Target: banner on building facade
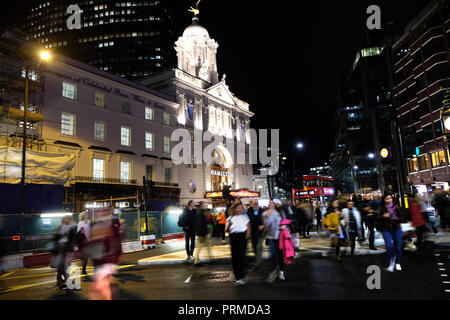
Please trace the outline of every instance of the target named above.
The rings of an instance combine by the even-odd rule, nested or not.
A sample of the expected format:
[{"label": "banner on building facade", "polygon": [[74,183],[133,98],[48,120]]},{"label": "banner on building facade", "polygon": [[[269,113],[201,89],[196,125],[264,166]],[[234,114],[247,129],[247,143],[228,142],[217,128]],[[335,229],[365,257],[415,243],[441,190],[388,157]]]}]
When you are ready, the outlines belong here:
[{"label": "banner on building facade", "polygon": [[[25,171],[26,183],[43,184],[65,184],[70,176],[70,172],[75,164],[75,154],[52,153],[48,153],[31,150],[26,150],[26,167]],[[0,182],[5,183],[20,183],[22,175],[22,149],[4,147],[0,147]]]}]

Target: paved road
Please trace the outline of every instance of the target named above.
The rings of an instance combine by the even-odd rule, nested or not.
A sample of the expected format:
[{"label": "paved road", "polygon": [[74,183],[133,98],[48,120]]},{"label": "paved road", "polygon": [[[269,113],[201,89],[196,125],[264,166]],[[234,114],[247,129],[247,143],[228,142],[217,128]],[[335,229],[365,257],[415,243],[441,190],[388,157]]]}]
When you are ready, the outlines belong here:
[{"label": "paved road", "polygon": [[[203,267],[195,267],[190,264],[162,266],[139,266],[135,263],[139,258],[148,256],[149,252],[141,252],[125,255],[121,268],[114,278],[114,299],[177,300],[192,300],[271,299],[275,300],[298,299],[443,299],[450,300],[450,265],[448,257],[450,251],[434,253],[424,261],[415,260],[412,252],[404,252],[403,271],[392,274],[382,270],[381,275],[381,290],[368,290],[366,284],[367,277],[366,270],[369,265],[385,266],[385,255],[379,255],[344,257],[341,263],[325,257],[311,255],[297,259],[295,264],[287,267],[286,281],[277,280],[271,284],[264,282],[270,267],[266,263],[261,269],[248,273],[249,283],[243,287],[235,286],[230,264],[207,265]],[[92,280],[88,277],[83,277],[81,282],[82,290],[67,292],[54,287],[55,275],[51,268],[24,270],[2,276],[13,290],[0,295],[0,300],[23,299],[76,300],[88,298]],[[168,248],[159,248],[161,254]],[[176,245],[183,248],[183,242]]]}]

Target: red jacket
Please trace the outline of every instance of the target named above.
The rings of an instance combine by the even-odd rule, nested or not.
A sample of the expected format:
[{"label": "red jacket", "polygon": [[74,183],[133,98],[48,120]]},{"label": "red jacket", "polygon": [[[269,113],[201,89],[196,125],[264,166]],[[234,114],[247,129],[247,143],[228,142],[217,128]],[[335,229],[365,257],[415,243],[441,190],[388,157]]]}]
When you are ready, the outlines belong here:
[{"label": "red jacket", "polygon": [[283,228],[280,232],[279,241],[279,249],[283,251],[283,255],[285,264],[293,264],[294,262],[295,251],[294,250],[294,245],[293,240],[288,230]]},{"label": "red jacket", "polygon": [[411,218],[412,222],[412,226],[418,227],[421,226],[425,225],[426,223],[423,216],[423,212],[421,207],[419,203],[413,202],[412,202],[410,206]]}]

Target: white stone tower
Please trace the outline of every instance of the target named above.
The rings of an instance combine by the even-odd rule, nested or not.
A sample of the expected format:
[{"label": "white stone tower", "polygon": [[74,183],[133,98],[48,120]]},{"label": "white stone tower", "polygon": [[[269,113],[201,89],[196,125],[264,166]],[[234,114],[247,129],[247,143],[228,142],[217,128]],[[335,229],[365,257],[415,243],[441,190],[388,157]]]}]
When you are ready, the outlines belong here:
[{"label": "white stone tower", "polygon": [[218,83],[218,76],[216,55],[218,46],[218,44],[215,40],[210,38],[207,30],[199,24],[199,19],[194,16],[192,25],[188,26],[184,31],[182,36],[175,42],[175,49],[177,53],[178,61],[178,68],[194,76],[214,84]]}]

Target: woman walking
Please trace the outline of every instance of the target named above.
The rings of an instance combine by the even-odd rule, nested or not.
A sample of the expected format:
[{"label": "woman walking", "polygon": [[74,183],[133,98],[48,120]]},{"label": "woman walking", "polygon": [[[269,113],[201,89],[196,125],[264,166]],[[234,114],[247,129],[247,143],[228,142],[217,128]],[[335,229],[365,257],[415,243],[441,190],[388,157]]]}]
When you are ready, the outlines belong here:
[{"label": "woman walking", "polygon": [[339,200],[333,200],[327,209],[327,213],[323,220],[323,224],[328,231],[329,235],[331,239],[331,245],[335,248],[336,258],[337,261],[341,261],[340,253],[341,241],[344,237],[342,229],[340,219],[341,221],[341,213],[339,209]]},{"label": "woman walking", "polygon": [[246,268],[246,257],[247,241],[251,236],[251,232],[250,221],[248,217],[244,212],[244,207],[240,202],[236,201],[228,210],[229,216],[226,223],[225,232],[229,233],[231,249],[233,271],[236,279],[236,285],[243,285],[247,283],[245,268]]},{"label": "woman walking", "polygon": [[[399,272],[401,269],[401,250],[402,252],[401,242],[403,233],[401,228],[402,214],[399,206],[394,203],[391,195],[387,194],[382,199],[378,213],[377,219],[378,219],[380,230],[383,234],[387,252],[389,266],[386,270],[390,272],[394,272],[394,268]],[[393,252],[395,247],[395,253]]]},{"label": "woman walking", "polygon": [[319,233],[319,227],[322,232],[322,213],[321,209],[320,204],[317,200],[315,203],[314,212],[314,217],[316,220],[316,229],[318,235]]},{"label": "woman walking", "polygon": [[280,248],[279,240],[280,230],[280,222],[285,218],[282,214],[275,209],[275,203],[272,199],[269,203],[269,209],[262,214],[266,219],[265,225],[266,235],[269,243],[270,251],[270,259],[272,263],[273,271],[269,275],[266,281],[270,283],[274,281],[278,274],[279,280],[285,280],[284,271],[284,263],[283,252]]},{"label": "woman walking", "polygon": [[73,259],[75,239],[77,232],[77,226],[73,224],[71,216],[64,216],[61,221],[61,225],[57,229],[55,235],[55,245],[54,256],[51,265],[52,267],[57,269],[57,285],[60,289],[67,290],[67,281],[69,277],[69,271],[68,269]]}]

